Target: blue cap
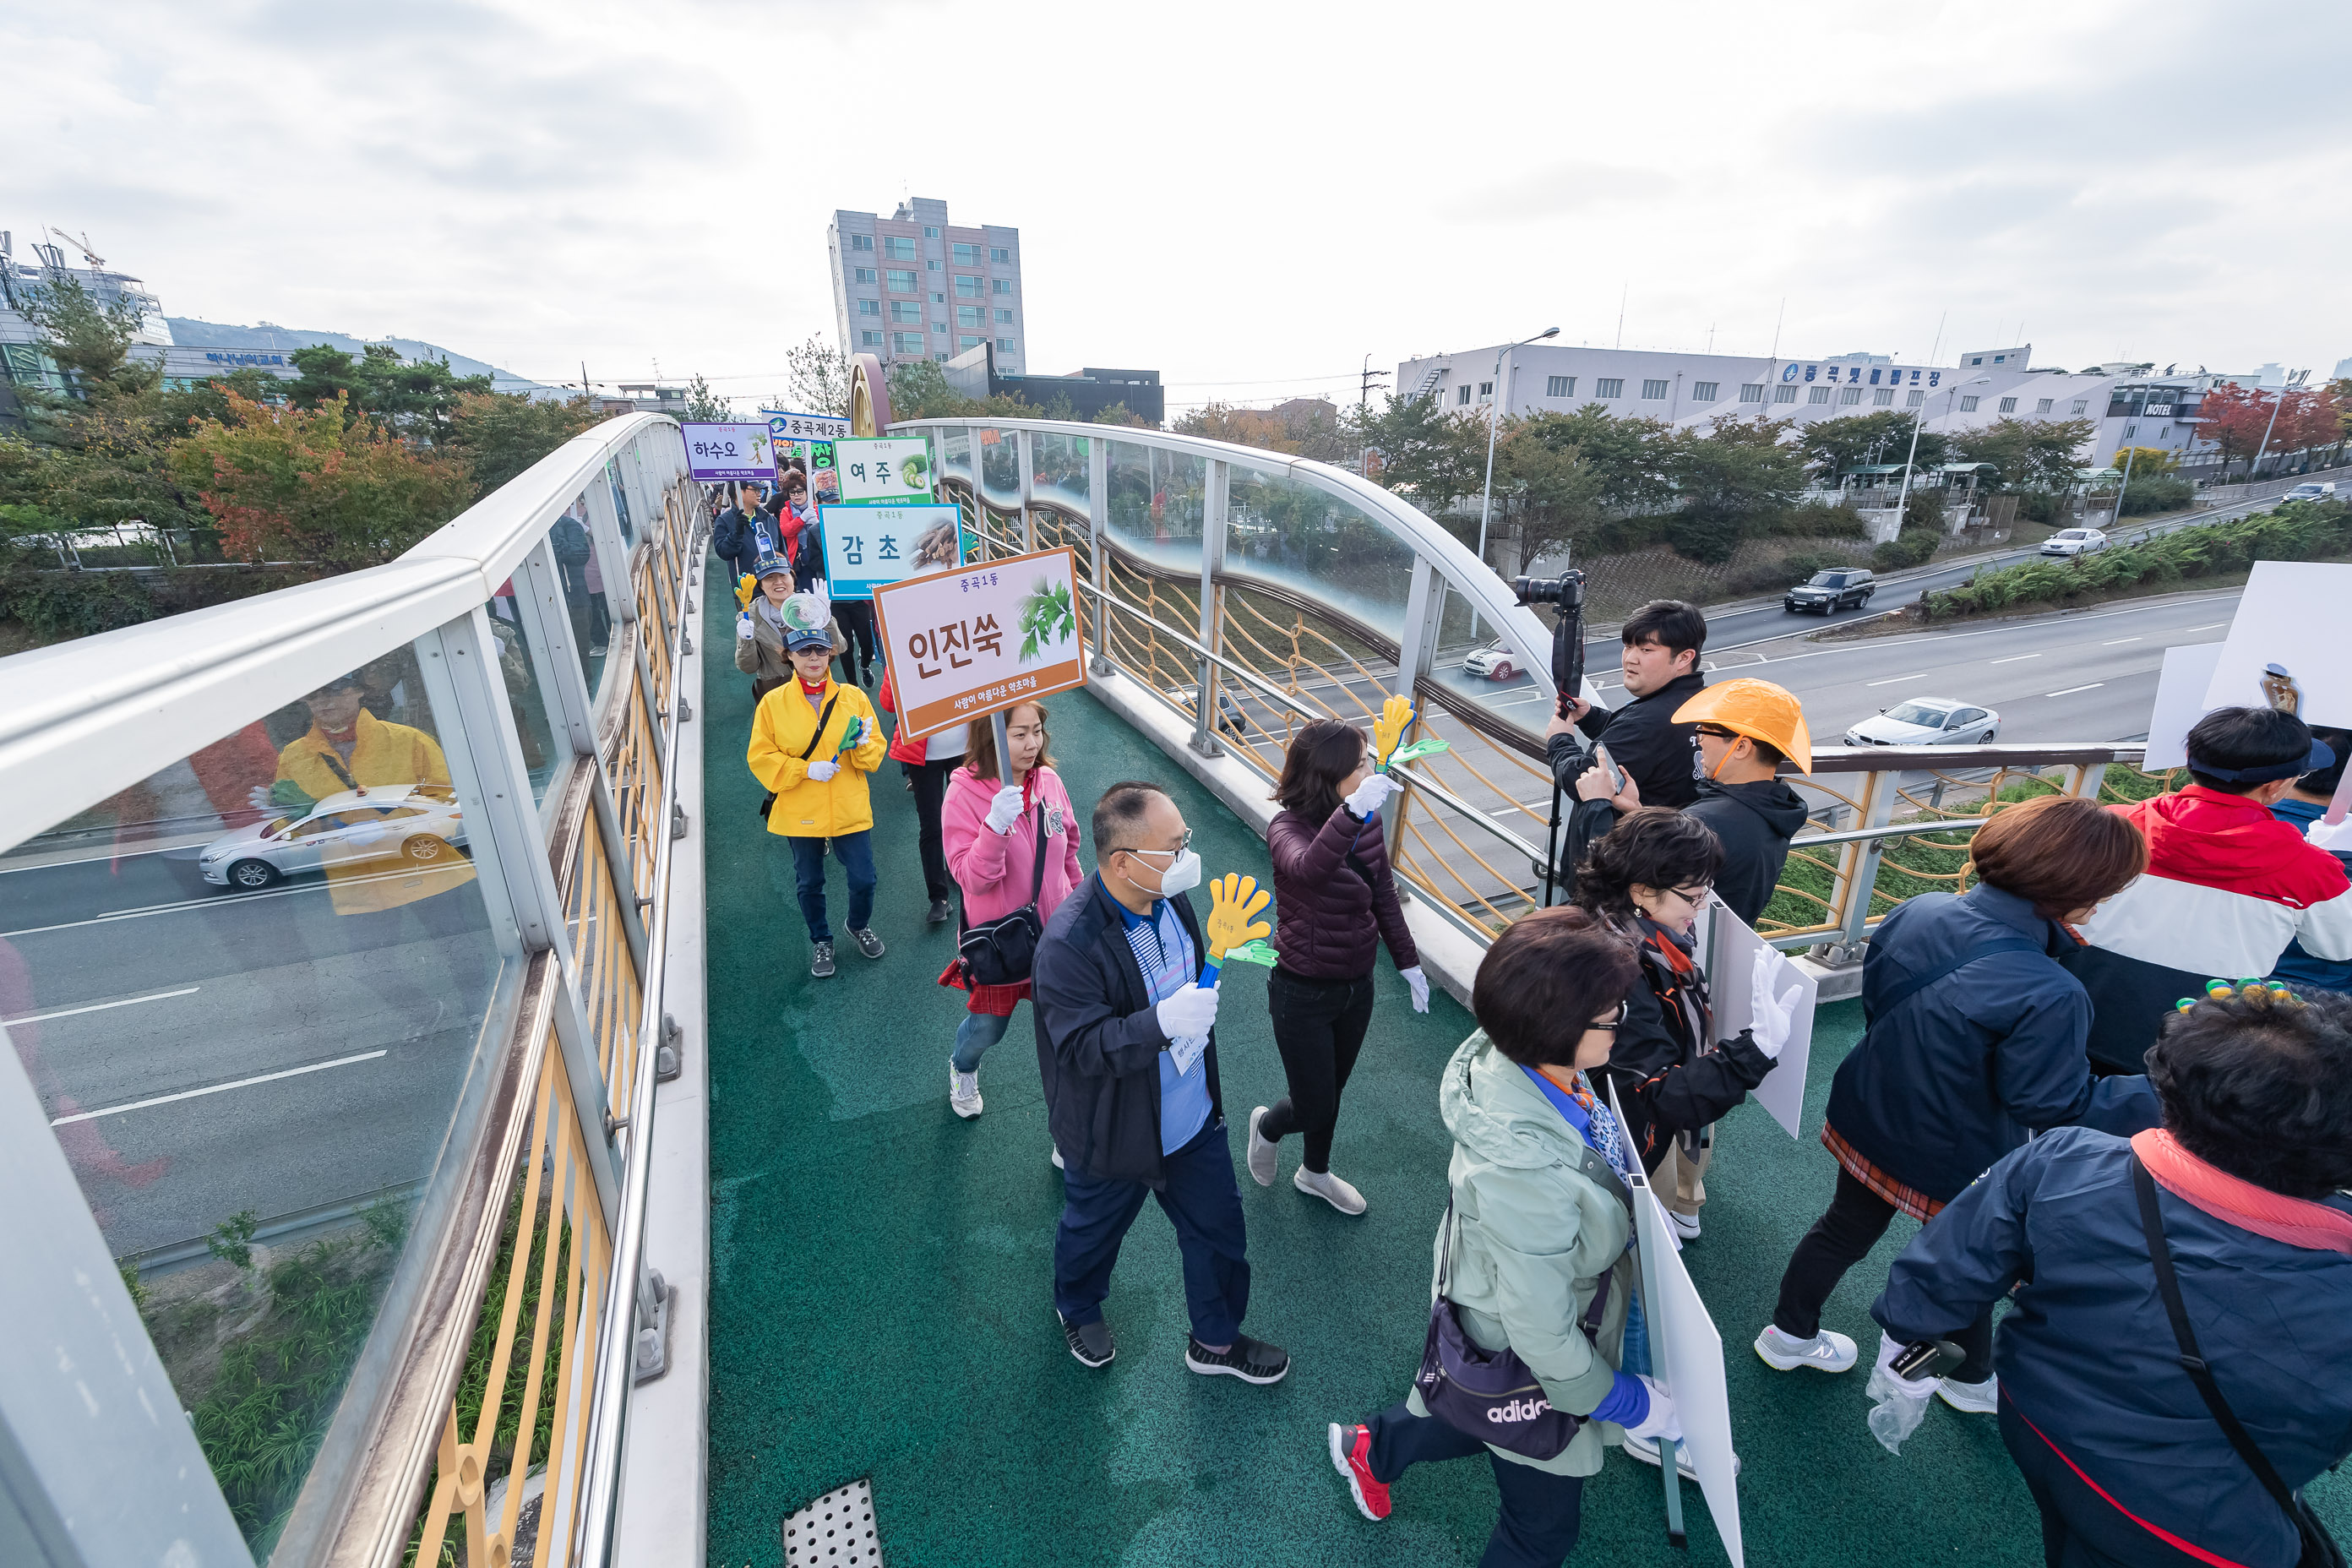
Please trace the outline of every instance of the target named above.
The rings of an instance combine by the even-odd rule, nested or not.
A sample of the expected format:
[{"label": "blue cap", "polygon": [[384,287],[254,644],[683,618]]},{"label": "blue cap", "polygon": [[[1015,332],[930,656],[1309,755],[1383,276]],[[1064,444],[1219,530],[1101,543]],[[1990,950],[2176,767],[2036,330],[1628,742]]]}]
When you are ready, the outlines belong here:
[{"label": "blue cap", "polygon": [[766,553],[760,556],[755,563],[752,574],[756,580],[777,574],[793,575],[793,569],[791,563],[782,557],[773,553]]}]

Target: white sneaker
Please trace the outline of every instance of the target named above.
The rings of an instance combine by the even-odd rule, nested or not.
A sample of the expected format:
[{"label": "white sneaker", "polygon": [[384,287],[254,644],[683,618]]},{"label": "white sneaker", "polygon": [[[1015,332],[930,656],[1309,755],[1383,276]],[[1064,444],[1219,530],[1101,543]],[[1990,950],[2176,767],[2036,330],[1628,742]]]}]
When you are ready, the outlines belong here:
[{"label": "white sneaker", "polygon": [[1666,1216],[1676,1236],[1683,1241],[1686,1242],[1697,1239],[1701,1234],[1701,1221],[1696,1215],[1684,1214],[1670,1209],[1665,1211]]},{"label": "white sneaker", "polygon": [[1365,1212],[1366,1203],[1360,1192],[1345,1180],[1330,1173],[1317,1173],[1309,1172],[1302,1165],[1294,1173],[1294,1186],[1301,1192],[1322,1198],[1341,1214],[1359,1216]]},{"label": "white sneaker", "polygon": [[[1660,1462],[1659,1449],[1655,1440],[1638,1436],[1625,1432],[1622,1436],[1622,1447],[1627,1456],[1654,1468],[1658,1467]],[[1677,1472],[1684,1479],[1696,1481],[1697,1478],[1687,1444],[1677,1443]],[[1736,1452],[1733,1458],[1733,1471],[1735,1478],[1739,1474],[1741,1463]]]},{"label": "white sneaker", "polygon": [[1261,1106],[1253,1110],[1249,1119],[1245,1160],[1251,1177],[1263,1187],[1271,1187],[1278,1170],[1279,1144],[1262,1139],[1259,1130],[1262,1120],[1269,1114],[1269,1108]]},{"label": "white sneaker", "polygon": [[1852,1369],[1858,1360],[1855,1343],[1850,1337],[1822,1329],[1810,1340],[1801,1340],[1786,1334],[1769,1323],[1753,1342],[1757,1353],[1767,1364],[1783,1372],[1804,1367],[1829,1373],[1842,1373]]},{"label": "white sneaker", "polygon": [[1052,1152],[1051,1162],[1054,1168],[1057,1170],[1066,1170],[1064,1158],[1056,1145]]},{"label": "white sneaker", "polygon": [[1961,1382],[1948,1377],[1938,1380],[1937,1396],[1957,1411],[1969,1414],[1996,1414],[1998,1409],[1998,1384],[1996,1376],[1989,1374],[1982,1382],[1973,1384]]},{"label": "white sneaker", "polygon": [[961,1118],[972,1119],[982,1114],[983,1104],[975,1072],[964,1073],[956,1069],[951,1057],[950,1063],[950,1101],[951,1110]]}]

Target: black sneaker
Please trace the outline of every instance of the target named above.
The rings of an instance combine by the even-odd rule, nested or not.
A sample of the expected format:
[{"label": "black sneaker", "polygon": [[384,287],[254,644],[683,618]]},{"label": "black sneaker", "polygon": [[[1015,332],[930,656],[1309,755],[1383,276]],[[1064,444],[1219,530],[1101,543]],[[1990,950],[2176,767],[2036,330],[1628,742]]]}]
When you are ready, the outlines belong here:
[{"label": "black sneaker", "polygon": [[1115,1342],[1106,1322],[1100,1320],[1075,1326],[1063,1319],[1066,1339],[1073,1357],[1090,1369],[1098,1369],[1108,1364],[1116,1355]]},{"label": "black sneaker", "polygon": [[816,942],[814,946],[811,972],[814,977],[829,977],[835,974],[835,971],[834,944],[829,941]]},{"label": "black sneaker", "polygon": [[1278,1347],[1239,1334],[1229,1351],[1221,1353],[1209,1351],[1196,1338],[1189,1335],[1185,1362],[1189,1369],[1197,1373],[1234,1375],[1254,1384],[1264,1385],[1280,1381],[1289,1371],[1288,1353]]},{"label": "black sneaker", "polygon": [[952,918],[952,908],[946,899],[932,900],[926,920],[927,925],[935,926],[943,924]]},{"label": "black sneaker", "polygon": [[878,959],[883,956],[886,950],[883,942],[869,927],[854,930],[851,934],[863,955],[870,960]]}]

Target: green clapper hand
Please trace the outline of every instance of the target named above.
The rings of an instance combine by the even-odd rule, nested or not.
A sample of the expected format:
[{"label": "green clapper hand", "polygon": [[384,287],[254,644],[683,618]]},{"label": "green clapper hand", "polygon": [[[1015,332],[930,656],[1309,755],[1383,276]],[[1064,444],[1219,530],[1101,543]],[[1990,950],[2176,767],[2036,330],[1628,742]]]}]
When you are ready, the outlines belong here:
[{"label": "green clapper hand", "polygon": [[847,754],[862,744],[867,734],[867,721],[861,716],[851,721],[845,730],[843,740],[835,754],[836,758]]},{"label": "green clapper hand", "polygon": [[1272,895],[1260,888],[1254,878],[1229,873],[1209,884],[1213,906],[1205,928],[1210,954],[1200,984],[1213,987],[1223,963],[1234,951],[1271,934],[1271,924],[1255,918],[1271,903]]},{"label": "green clapper hand", "polygon": [[1224,955],[1224,963],[1241,962],[1258,965],[1271,969],[1276,966],[1279,954],[1265,941],[1259,939],[1229,949]]},{"label": "green clapper hand", "polygon": [[1412,762],[1423,757],[1450,751],[1450,742],[1433,736],[1397,749],[1390,754],[1386,766],[1391,770],[1397,764]]}]

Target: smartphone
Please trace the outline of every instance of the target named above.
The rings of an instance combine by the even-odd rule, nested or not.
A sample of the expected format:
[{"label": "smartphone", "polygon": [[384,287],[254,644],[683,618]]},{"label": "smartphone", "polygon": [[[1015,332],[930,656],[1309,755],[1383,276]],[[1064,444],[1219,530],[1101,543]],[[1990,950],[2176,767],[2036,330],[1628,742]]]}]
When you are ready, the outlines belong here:
[{"label": "smartphone", "polygon": [[1625,775],[1611,755],[1604,742],[1595,747],[1596,759],[1606,773],[1612,795],[1622,794],[1625,787]]},{"label": "smartphone", "polygon": [[1952,1342],[1932,1339],[1922,1339],[1908,1345],[1889,1365],[1889,1372],[1908,1381],[1932,1375],[1941,1376],[1965,1362],[1965,1352]]}]

